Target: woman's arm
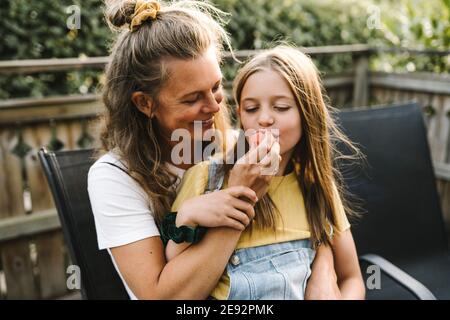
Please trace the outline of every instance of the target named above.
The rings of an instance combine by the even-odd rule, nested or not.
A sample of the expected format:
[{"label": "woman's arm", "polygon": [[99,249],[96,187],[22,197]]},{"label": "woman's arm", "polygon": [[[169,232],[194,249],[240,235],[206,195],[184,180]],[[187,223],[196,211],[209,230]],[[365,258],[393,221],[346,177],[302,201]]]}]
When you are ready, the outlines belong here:
[{"label": "woman's arm", "polygon": [[[254,214],[253,206],[249,211],[249,202],[245,203],[244,210],[242,204],[248,200],[253,203],[257,201],[257,197],[262,197],[267,190],[270,179],[266,176],[261,176],[259,164],[250,163],[234,166],[228,182],[228,191],[235,187],[239,189],[226,200],[218,198],[214,201],[199,201],[200,198],[204,199],[208,195],[210,200],[220,196],[222,192],[214,192],[210,194],[198,196],[196,200],[191,199],[191,210],[186,210],[183,216],[188,221],[192,221],[192,216],[207,212],[214,217],[235,217],[228,222],[237,227],[220,227],[209,229],[200,243],[190,246],[167,263],[162,242],[159,237],[152,237],[123,246],[112,248],[111,252],[123,277],[135,295],[140,299],[206,299],[215,287],[225,269],[227,263],[236,246],[241,235],[242,230],[236,230],[243,214],[248,216],[248,222],[253,218]],[[267,145],[263,143],[252,151],[262,157],[268,155]],[[226,211],[229,213],[218,215],[213,214]],[[241,200],[238,205],[235,199]],[[178,211],[177,221],[181,211]]]},{"label": "woman's arm", "polygon": [[167,262],[168,262],[180,254],[188,248],[191,244],[186,242],[180,243],[178,244],[171,240],[169,240],[166,246],[165,251],[165,255]]},{"label": "woman's arm", "polygon": [[[185,226],[195,227],[200,226],[212,228],[217,227],[226,227],[233,228],[239,231],[243,231],[254,217],[255,212],[253,207],[257,201],[256,193],[248,188],[241,186],[236,186],[200,196],[203,202],[199,202],[197,197],[185,200],[180,206],[179,211],[188,214],[177,214],[175,223],[176,227]],[[168,262],[188,248],[192,244],[184,242],[178,244],[169,239],[165,249],[165,255]],[[203,203],[208,201],[215,204],[222,203],[222,210],[205,210]],[[244,194],[246,200],[241,200],[238,197]],[[227,209],[227,204],[232,206]]]},{"label": "woman's arm", "polygon": [[[160,237],[153,237],[111,249],[112,254],[124,279],[138,299],[205,299],[214,288],[223,272],[228,260],[238,241],[242,231],[224,227],[209,229],[201,242],[191,246],[170,261],[166,262],[164,247]],[[226,189],[222,191],[199,196],[190,200],[180,208],[177,218],[181,224],[196,225],[197,221],[192,217],[198,217],[200,213],[207,212],[214,218],[216,212],[232,213],[237,212],[241,215],[247,215],[249,222],[254,214],[253,207],[247,203],[249,210],[242,212],[238,209],[241,197],[256,201],[255,192],[248,188],[240,186]]]},{"label": "woman's arm", "polygon": [[356,248],[350,229],[347,230],[335,235],[332,242],[332,246],[334,255],[335,267],[339,288],[343,299],[351,299],[353,300],[365,298],[365,288],[363,279],[361,273]]},{"label": "woman's arm", "polygon": [[167,263],[164,254],[164,248],[160,237],[152,237],[123,246],[110,249],[112,254],[126,282],[138,299],[206,299],[215,287],[220,278],[229,259],[239,239],[241,232],[230,228],[216,228],[208,230],[203,240],[198,244],[191,246],[182,253]]}]

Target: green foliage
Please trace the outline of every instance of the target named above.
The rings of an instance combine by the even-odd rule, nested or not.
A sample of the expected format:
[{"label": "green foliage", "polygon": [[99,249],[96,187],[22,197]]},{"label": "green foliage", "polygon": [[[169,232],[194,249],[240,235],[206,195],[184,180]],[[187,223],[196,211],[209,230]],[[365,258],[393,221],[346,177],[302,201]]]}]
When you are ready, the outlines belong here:
[{"label": "green foliage", "polygon": [[[364,10],[370,2],[365,0],[347,0],[343,1],[321,0],[279,0],[275,1],[265,0],[216,0],[214,1],[223,11],[231,13],[228,29],[232,39],[234,48],[241,49],[264,49],[280,42],[285,42],[304,47],[361,43],[367,43],[370,38],[374,36],[374,32],[366,27],[367,16]],[[320,57],[315,60],[321,71],[325,73],[330,72],[335,73],[342,72],[351,68],[351,55],[331,55],[324,57]],[[231,79],[232,73],[225,69],[226,75]]]},{"label": "green foliage", "polygon": [[[381,35],[370,42],[376,45],[381,45],[393,47],[403,47],[423,49],[450,50],[450,0],[398,0],[396,1],[382,0],[375,1],[380,8],[382,25],[380,31]],[[405,71],[422,71],[442,73],[450,71],[450,55],[441,57],[437,56],[422,56],[403,54],[386,54],[373,61],[373,68],[389,72],[396,71],[404,72]]]},{"label": "green foliage", "polygon": [[365,0],[360,1],[354,0],[337,1],[325,0],[279,0],[275,1],[265,0],[217,0],[213,1],[221,8],[232,15],[228,27],[235,47],[241,49],[263,49],[267,44],[277,40],[287,40],[302,46],[313,46],[346,44],[366,42],[371,35],[371,31],[365,27],[366,23],[365,7],[370,3]]},{"label": "green foliage", "polygon": [[[1,32],[0,55],[0,60],[33,59],[58,58],[89,56],[102,56],[107,54],[107,41],[111,34],[103,18],[102,0],[81,1],[77,0],[42,0],[38,1],[16,0],[2,0],[2,5],[0,11],[0,28]],[[0,77],[0,98],[28,96],[36,97],[59,94],[93,92],[98,82],[99,73],[92,71],[84,71],[82,72],[57,72],[49,74],[35,74],[23,76],[14,75]],[[81,29],[68,30],[66,22],[73,12],[65,12],[70,5],[78,5],[81,9]]]},{"label": "green foliage", "polygon": [[[362,43],[380,46],[404,46],[418,48],[450,49],[450,0],[339,0],[212,0],[219,8],[231,14],[227,28],[232,38],[233,47],[238,50],[267,48],[282,40],[300,46],[315,46]],[[0,27],[1,33],[0,60],[59,58],[89,56],[103,56],[108,54],[108,44],[113,36],[103,19],[103,0],[41,0],[37,1],[17,0],[3,0],[0,12]],[[63,94],[95,92],[100,80],[100,71],[71,71],[42,74],[0,76],[0,99],[19,97],[36,97]],[[446,57],[411,56],[394,54],[386,54],[372,61],[372,68],[388,71],[423,71],[446,72],[450,69],[450,58]],[[351,55],[330,55],[315,59],[322,73],[342,72],[351,68]],[[71,13],[65,12],[70,5],[78,5],[81,10],[81,29],[70,31],[65,24]],[[380,28],[369,28],[367,22],[371,15],[370,8],[379,9]],[[233,77],[235,67],[226,66],[223,71],[229,80]]]}]

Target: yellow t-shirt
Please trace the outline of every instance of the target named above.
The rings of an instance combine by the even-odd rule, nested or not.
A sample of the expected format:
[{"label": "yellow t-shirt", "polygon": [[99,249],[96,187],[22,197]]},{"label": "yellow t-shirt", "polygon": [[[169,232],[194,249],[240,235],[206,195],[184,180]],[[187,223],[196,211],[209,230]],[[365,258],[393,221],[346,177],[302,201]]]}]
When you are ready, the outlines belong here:
[{"label": "yellow t-shirt", "polygon": [[[276,207],[280,213],[277,217],[276,226],[276,232],[271,232],[271,230],[262,230],[254,225],[251,236],[247,229],[242,234],[238,242],[236,249],[252,247],[295,240],[307,239],[311,237],[307,219],[303,196],[296,179],[295,171],[283,176],[277,176],[273,177],[270,183],[268,193]],[[172,206],[172,211],[177,211],[181,204],[188,199],[203,194],[206,189],[208,178],[208,170],[209,162],[205,161],[198,164],[188,170],[185,174],[179,187],[177,198]],[[340,198],[335,187],[335,192],[337,208],[335,217],[336,225],[335,231],[338,233],[348,229],[350,225],[347,218]],[[215,299],[222,300],[227,298],[230,284],[226,269],[218,284],[211,294]],[[226,180],[223,185],[226,187]]]}]

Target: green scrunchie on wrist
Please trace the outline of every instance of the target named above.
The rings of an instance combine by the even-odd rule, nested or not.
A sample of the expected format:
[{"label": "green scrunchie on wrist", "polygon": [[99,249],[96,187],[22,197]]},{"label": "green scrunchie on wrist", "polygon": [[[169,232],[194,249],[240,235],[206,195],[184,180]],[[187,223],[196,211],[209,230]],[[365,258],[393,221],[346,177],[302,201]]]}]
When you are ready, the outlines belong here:
[{"label": "green scrunchie on wrist", "polygon": [[177,244],[184,242],[192,243],[196,243],[200,241],[206,232],[207,228],[199,226],[195,228],[187,226],[176,227],[176,222],[175,224],[177,213],[175,212],[170,212],[164,216],[161,226],[161,238],[165,247],[169,240],[173,240]]}]

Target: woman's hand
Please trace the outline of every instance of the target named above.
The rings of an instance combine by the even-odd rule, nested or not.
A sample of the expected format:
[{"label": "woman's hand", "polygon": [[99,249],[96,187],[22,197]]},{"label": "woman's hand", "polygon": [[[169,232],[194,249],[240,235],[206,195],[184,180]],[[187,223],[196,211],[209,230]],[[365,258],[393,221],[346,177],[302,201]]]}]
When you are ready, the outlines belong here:
[{"label": "woman's hand", "polygon": [[331,248],[329,246],[321,245],[318,249],[313,263],[311,275],[308,281],[305,293],[305,300],[337,300],[341,299],[341,293],[338,286],[336,273],[334,267],[333,253]]},{"label": "woman's hand", "polygon": [[242,186],[234,186],[226,189],[198,196],[185,201],[181,206],[178,211],[176,222],[177,227],[184,225],[190,226],[219,227],[230,227],[238,230],[243,231],[254,217],[255,214],[253,206],[258,200],[255,192],[250,188]]},{"label": "woman's hand", "polygon": [[255,191],[258,198],[261,199],[267,191],[271,180],[277,169],[277,165],[280,161],[280,148],[279,144],[271,134],[266,134],[265,137],[259,145],[252,146],[249,152],[236,162],[231,171],[228,182],[228,186],[245,186],[250,188]]}]

